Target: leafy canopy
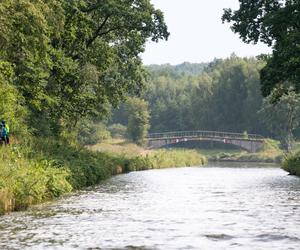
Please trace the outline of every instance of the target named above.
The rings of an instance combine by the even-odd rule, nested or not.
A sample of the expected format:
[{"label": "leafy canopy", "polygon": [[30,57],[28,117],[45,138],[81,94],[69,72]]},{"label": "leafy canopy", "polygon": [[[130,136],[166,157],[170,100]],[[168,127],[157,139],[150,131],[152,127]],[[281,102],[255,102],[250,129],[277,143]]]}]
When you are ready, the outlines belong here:
[{"label": "leafy canopy", "polygon": [[141,99],[134,97],[130,98],[129,97],[127,101],[126,102],[125,107],[128,119],[127,128],[127,132],[129,139],[139,144],[142,144],[144,140],[148,133],[150,126],[149,122],[150,118],[150,114],[148,108],[148,103]]},{"label": "leafy canopy", "polygon": [[87,1],[79,0],[2,0],[0,7],[0,60],[7,62],[12,66],[15,77],[12,83],[22,95],[30,112],[30,124],[38,134],[60,134],[62,130],[74,127],[81,117],[105,115],[109,106],[118,104],[129,93],[138,93],[143,86],[144,78],[144,70],[141,62],[140,55],[144,50],[146,41],[150,39],[155,42],[161,39],[167,39],[169,34],[161,11],[154,8],[149,0],[91,0]]},{"label": "leafy canopy", "polygon": [[233,23],[231,27],[234,32],[239,34],[242,40],[247,43],[251,42],[256,43],[259,41],[265,43],[273,48],[273,55],[265,57],[267,63],[261,72],[261,88],[263,96],[268,96],[275,87],[282,87],[283,92],[278,94],[277,99],[288,90],[292,86],[296,92],[300,92],[300,0],[259,0],[255,1],[251,0],[239,0],[240,4],[240,8],[234,12],[232,9],[225,9],[222,19],[224,23],[225,21]]}]

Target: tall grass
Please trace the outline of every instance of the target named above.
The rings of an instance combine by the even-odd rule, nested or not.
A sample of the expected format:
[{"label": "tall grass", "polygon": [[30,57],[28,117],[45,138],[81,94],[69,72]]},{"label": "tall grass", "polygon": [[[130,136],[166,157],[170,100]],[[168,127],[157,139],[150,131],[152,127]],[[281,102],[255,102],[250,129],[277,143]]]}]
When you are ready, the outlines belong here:
[{"label": "tall grass", "polygon": [[155,168],[163,168],[174,167],[189,166],[193,166],[204,165],[207,161],[206,157],[199,153],[198,151],[194,150],[177,149],[175,150],[160,150],[156,151],[151,155],[150,156],[151,161],[152,161]]},{"label": "tall grass", "polygon": [[218,152],[214,150],[200,150],[200,152],[207,156],[211,161],[226,161],[249,162],[253,162],[276,163],[281,163],[284,156],[283,151],[280,149],[279,144],[281,144],[277,141],[269,139],[265,139],[263,145],[258,152],[254,153],[250,153],[244,150],[222,150]]},{"label": "tall grass", "polygon": [[138,156],[130,159],[125,167],[125,171],[129,172],[130,171],[135,171],[153,169],[179,167],[198,166],[203,165],[208,161],[205,157],[195,150],[186,150],[182,149],[172,150],[164,150],[162,149],[160,150],[153,151],[145,156]]},{"label": "tall grass", "polygon": [[126,172],[159,168],[201,165],[206,162],[206,158],[194,150],[161,150],[152,152],[148,154],[140,154],[140,151],[134,155],[131,151],[130,156],[122,154],[118,154],[110,152],[94,152],[78,145],[72,145],[59,141],[48,139],[36,140],[31,146],[25,147],[0,147],[0,214],[7,211],[25,209],[30,205],[60,196],[74,189],[78,189],[97,184],[101,181],[113,175]]},{"label": "tall grass", "polygon": [[64,168],[57,168],[53,162],[44,160],[31,159],[28,157],[31,153],[27,149],[7,147],[2,147],[0,150],[0,214],[6,211],[23,209],[32,204],[38,203],[45,200],[60,196],[62,193],[70,192],[72,188],[67,179],[69,175],[69,171]]},{"label": "tall grass", "polygon": [[295,175],[300,176],[300,151],[297,152],[286,156],[285,160],[284,160],[282,165],[283,169],[290,173],[291,175]]}]

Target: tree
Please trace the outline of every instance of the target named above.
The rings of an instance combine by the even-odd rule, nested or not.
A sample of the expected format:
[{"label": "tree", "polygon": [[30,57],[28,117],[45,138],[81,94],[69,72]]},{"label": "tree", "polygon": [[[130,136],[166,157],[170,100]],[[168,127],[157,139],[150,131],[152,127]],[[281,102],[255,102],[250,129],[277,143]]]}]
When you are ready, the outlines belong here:
[{"label": "tree", "polygon": [[169,34],[161,11],[154,8],[149,0],[126,1],[104,0],[79,1],[75,0],[50,1],[46,0],[2,0],[0,7],[0,59],[11,64],[14,71],[15,78],[13,83],[23,97],[30,112],[30,125],[35,128],[36,132],[43,135],[45,130],[58,136],[64,129],[72,130],[81,118],[88,116],[98,116],[105,115],[107,107],[118,104],[129,93],[139,93],[143,86],[145,73],[141,61],[140,55],[144,50],[146,41],[150,39],[155,42],[161,39],[167,39]]},{"label": "tree", "polygon": [[148,110],[148,103],[143,100],[142,100],[138,98],[134,97],[128,99],[125,105],[126,105],[126,110],[128,118],[127,131],[128,137],[133,141],[141,145],[143,141],[147,135],[150,127],[149,123],[150,115],[149,111]]},{"label": "tree", "polygon": [[13,69],[10,63],[6,62],[0,60],[0,97],[1,95],[0,102],[0,119],[6,121],[9,125],[14,136],[16,136],[20,138],[24,136],[28,131],[25,121],[27,113],[27,109],[24,106],[24,100],[14,85],[12,84],[14,77]]},{"label": "tree", "polygon": [[264,104],[262,110],[260,111],[264,120],[266,124],[273,133],[278,136],[278,134],[282,144],[286,148],[287,152],[291,152],[294,139],[293,133],[298,126],[300,122],[300,94],[295,93],[295,92],[291,87],[286,94],[285,92],[274,105],[272,100],[273,96],[277,96],[277,89],[274,89],[271,95],[264,100]]},{"label": "tree", "polygon": [[93,145],[102,142],[103,140],[110,139],[111,137],[110,131],[108,131],[104,123],[95,123],[91,121],[85,120],[81,125],[79,129],[79,131],[77,139],[80,144],[87,145]]},{"label": "tree", "polygon": [[300,48],[299,44],[300,38],[300,2],[297,0],[288,0],[284,1],[278,0],[271,0],[267,1],[263,0],[254,1],[250,0],[239,0],[240,4],[240,8],[235,11],[229,9],[225,9],[222,20],[233,23],[231,28],[234,32],[239,34],[243,41],[247,43],[260,41],[266,44],[273,47],[273,55],[264,57],[267,63],[265,67],[261,71],[261,88],[263,96],[269,96],[274,88],[284,88],[283,92],[278,93],[277,100],[292,86],[298,94],[300,91]]},{"label": "tree", "polygon": [[126,137],[126,133],[127,129],[126,126],[123,125],[118,123],[119,124],[113,124],[108,127],[108,129],[110,132],[112,137],[115,138],[124,138]]},{"label": "tree", "polygon": [[[250,133],[260,133],[267,134],[266,128],[257,113],[261,108],[263,99],[259,89],[259,70],[264,66],[264,62],[255,58],[240,58],[233,54],[230,58],[224,59],[216,60],[208,65],[197,76],[187,68],[181,68],[181,73],[177,72],[179,66],[163,65],[152,65],[150,68],[150,74],[147,86],[143,98],[148,101],[151,112],[151,132],[160,132],[184,130],[212,130],[240,132],[247,131]],[[115,117],[120,118],[123,114],[119,111]],[[114,122],[120,122],[120,120],[114,120]]]},{"label": "tree", "polygon": [[229,58],[221,61],[211,69],[213,69],[212,75],[214,82],[212,89],[212,96],[210,99],[210,107],[207,108],[210,110],[210,123],[213,129],[218,130],[222,130],[236,132],[242,132],[246,130],[251,133],[260,133],[261,129],[260,122],[258,118],[257,111],[261,108],[262,102],[262,97],[259,91],[259,77],[258,72],[261,66],[261,62],[252,58],[248,59],[243,59],[233,55]]}]

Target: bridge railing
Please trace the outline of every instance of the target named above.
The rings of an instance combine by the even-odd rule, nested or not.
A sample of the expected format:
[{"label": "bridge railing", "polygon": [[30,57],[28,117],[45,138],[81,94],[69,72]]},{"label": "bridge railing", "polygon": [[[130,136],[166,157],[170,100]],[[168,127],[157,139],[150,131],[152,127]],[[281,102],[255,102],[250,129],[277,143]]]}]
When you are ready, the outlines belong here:
[{"label": "bridge railing", "polygon": [[153,139],[166,139],[190,137],[214,138],[219,138],[238,139],[259,140],[261,140],[264,138],[260,135],[256,134],[251,134],[235,133],[229,132],[209,131],[176,131],[174,132],[154,133],[149,134],[147,138],[150,140]]}]

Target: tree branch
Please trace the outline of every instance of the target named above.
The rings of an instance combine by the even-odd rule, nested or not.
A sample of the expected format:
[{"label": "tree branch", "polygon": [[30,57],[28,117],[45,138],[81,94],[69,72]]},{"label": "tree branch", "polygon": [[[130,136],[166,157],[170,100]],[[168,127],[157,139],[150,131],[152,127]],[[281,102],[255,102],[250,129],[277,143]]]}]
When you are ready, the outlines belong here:
[{"label": "tree branch", "polygon": [[94,33],[94,35],[87,41],[86,46],[87,47],[89,47],[94,41],[101,33],[100,32],[103,28],[107,22],[110,16],[111,15],[107,15],[104,20],[98,28]]},{"label": "tree branch", "polygon": [[103,35],[105,35],[113,31],[120,29],[122,27],[116,27],[112,28],[98,34],[98,38],[99,37]]}]

